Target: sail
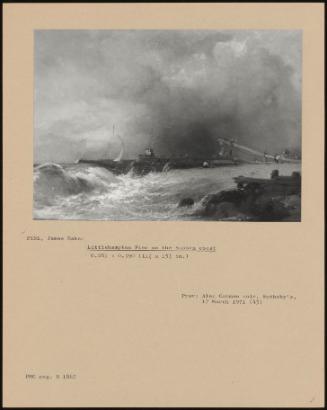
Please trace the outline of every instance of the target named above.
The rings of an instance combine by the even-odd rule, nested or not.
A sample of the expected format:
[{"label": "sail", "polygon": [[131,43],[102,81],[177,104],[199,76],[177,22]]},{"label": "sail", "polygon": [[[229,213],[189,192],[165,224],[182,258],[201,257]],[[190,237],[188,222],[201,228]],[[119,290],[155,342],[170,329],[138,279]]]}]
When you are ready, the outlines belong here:
[{"label": "sail", "polygon": [[113,160],[116,162],[121,161],[122,158],[124,154],[124,148],[125,150],[124,142],[119,134],[118,136],[117,134],[117,138],[120,140],[121,144],[121,147],[119,155]]}]

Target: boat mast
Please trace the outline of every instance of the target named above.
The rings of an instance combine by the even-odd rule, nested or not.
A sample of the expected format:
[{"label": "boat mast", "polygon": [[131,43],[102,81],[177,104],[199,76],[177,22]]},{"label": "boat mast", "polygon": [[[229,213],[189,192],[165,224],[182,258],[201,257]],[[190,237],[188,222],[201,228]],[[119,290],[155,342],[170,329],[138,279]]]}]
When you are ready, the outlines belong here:
[{"label": "boat mast", "polygon": [[[111,148],[111,143],[109,138],[108,145],[108,149],[109,153],[108,151],[108,156],[106,157],[110,158]],[[114,140],[115,125],[114,123],[113,125],[113,130],[112,137]]]}]

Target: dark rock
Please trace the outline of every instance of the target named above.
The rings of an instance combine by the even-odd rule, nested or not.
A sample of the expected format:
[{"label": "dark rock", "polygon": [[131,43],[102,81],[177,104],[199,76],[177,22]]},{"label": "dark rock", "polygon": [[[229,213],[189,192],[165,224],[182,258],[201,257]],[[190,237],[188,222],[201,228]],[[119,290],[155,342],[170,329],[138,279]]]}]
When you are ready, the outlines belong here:
[{"label": "dark rock", "polygon": [[194,200],[191,198],[185,198],[181,199],[178,206],[181,207],[191,206],[194,205]]},{"label": "dark rock", "polygon": [[287,209],[289,213],[288,217],[284,218],[285,221],[301,221],[301,200],[300,195],[292,195],[281,198],[281,202],[284,204]]},{"label": "dark rock", "polygon": [[248,184],[247,185],[244,189],[243,187],[244,193],[247,197],[250,195],[257,196],[263,194],[265,191],[264,186],[263,186],[260,184],[253,182],[252,182]]},{"label": "dark rock", "polygon": [[[215,194],[208,194],[202,201],[203,208],[197,211],[197,213],[210,218],[223,219],[234,219],[260,221],[273,221],[296,220],[300,220],[300,204],[301,200],[299,195],[289,195],[272,192],[259,184],[255,182],[250,182],[247,186],[237,189],[225,190]],[[186,206],[188,203],[184,205],[182,200],[179,206]],[[295,174],[293,178],[299,178]]]},{"label": "dark rock", "polygon": [[301,205],[301,200],[299,195],[291,195],[281,198],[281,202],[288,208],[286,209],[300,209]]},{"label": "dark rock", "polygon": [[243,191],[233,189],[235,190],[222,191],[216,194],[210,194],[205,197],[203,201],[204,206],[222,203],[223,202],[230,202],[236,205],[240,204],[244,199],[245,195]]},{"label": "dark rock", "polygon": [[261,221],[275,221],[282,220],[290,215],[289,211],[280,199],[276,198],[267,198],[263,196],[257,199],[250,207],[250,212]]},{"label": "dark rock", "polygon": [[227,219],[232,220],[245,220],[249,219],[249,216],[242,212],[238,206],[230,202],[222,202],[218,204],[209,203],[202,211],[200,214],[211,219],[219,220],[223,220]]},{"label": "dark rock", "polygon": [[215,216],[218,218],[226,218],[238,215],[239,213],[236,207],[233,203],[229,202],[222,202],[215,206],[214,216]]}]

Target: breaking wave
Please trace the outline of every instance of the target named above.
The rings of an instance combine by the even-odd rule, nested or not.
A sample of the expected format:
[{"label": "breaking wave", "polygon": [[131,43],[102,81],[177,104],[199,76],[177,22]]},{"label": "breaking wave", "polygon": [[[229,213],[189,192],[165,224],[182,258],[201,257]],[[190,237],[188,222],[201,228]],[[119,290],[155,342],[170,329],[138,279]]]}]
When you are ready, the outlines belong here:
[{"label": "breaking wave", "polygon": [[55,205],[62,197],[66,197],[83,193],[99,193],[109,189],[110,185],[114,178],[114,176],[103,168],[72,167],[68,169],[58,164],[51,163],[38,166],[34,170],[34,199],[36,205]]},{"label": "breaking wave", "polygon": [[[272,168],[276,168],[276,164],[268,165],[253,164],[207,169],[172,170],[161,173],[152,173],[139,177],[129,174],[116,176],[104,168],[82,164],[60,164],[48,163],[34,167],[34,219],[96,220],[194,220],[199,219],[197,210],[201,209],[205,197],[209,194],[218,192],[235,186],[233,177],[241,175],[269,177]],[[279,164],[281,174],[290,174],[295,167],[289,164]],[[191,198],[195,201],[193,206],[185,207],[178,207],[179,201],[184,198]]]}]

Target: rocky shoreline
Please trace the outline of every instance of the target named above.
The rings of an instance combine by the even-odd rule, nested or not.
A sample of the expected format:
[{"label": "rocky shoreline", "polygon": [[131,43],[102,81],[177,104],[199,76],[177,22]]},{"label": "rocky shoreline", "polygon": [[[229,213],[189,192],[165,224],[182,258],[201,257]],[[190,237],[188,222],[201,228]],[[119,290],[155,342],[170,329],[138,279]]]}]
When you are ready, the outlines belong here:
[{"label": "rocky shoreline", "polygon": [[[276,170],[272,172],[270,179],[260,179],[242,177],[236,178],[237,188],[209,194],[205,196],[201,202],[201,207],[194,212],[194,215],[209,220],[248,221],[264,221],[268,222],[273,221],[301,221],[301,175],[295,171],[290,177],[280,176]],[[193,206],[194,202],[193,198],[184,198],[180,201],[179,206]]]}]

